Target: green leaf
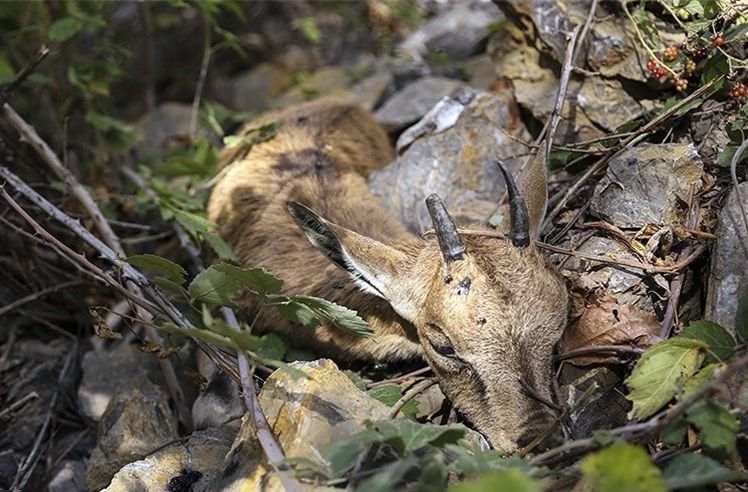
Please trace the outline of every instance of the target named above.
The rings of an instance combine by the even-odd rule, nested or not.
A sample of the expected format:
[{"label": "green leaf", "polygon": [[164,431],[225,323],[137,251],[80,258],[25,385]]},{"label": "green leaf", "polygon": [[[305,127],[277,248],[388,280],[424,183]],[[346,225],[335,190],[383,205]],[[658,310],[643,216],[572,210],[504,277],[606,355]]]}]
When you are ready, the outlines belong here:
[{"label": "green leaf", "polygon": [[239,292],[239,286],[237,280],[229,275],[217,269],[214,265],[201,272],[193,279],[188,288],[188,293],[192,299],[215,304],[223,306],[236,307],[234,299]]},{"label": "green leaf", "polygon": [[259,346],[255,350],[256,354],[264,358],[276,360],[282,359],[285,354],[287,346],[281,337],[275,333],[267,333],[261,337]]},{"label": "green leaf", "polygon": [[726,43],[729,43],[737,39],[744,37],[748,31],[748,23],[744,22],[734,26],[726,31],[723,36]]},{"label": "green leaf", "polygon": [[599,452],[589,455],[583,459],[580,465],[583,483],[597,492],[616,492],[620,491],[635,492],[665,492],[666,488],[659,469],[651,462],[649,456],[642,448],[626,443],[618,443]]},{"label": "green leaf", "polygon": [[261,267],[248,269],[222,262],[211,267],[219,271],[228,275],[233,279],[240,283],[240,285],[260,295],[277,294],[280,292],[283,286],[283,281]]},{"label": "green leaf", "polygon": [[715,376],[718,371],[724,370],[725,365],[721,363],[711,363],[699,370],[696,374],[685,380],[683,387],[683,392],[678,397],[679,400],[683,400],[695,392],[707,385]]},{"label": "green leaf", "polygon": [[692,322],[685,328],[681,332],[678,336],[684,338],[703,341],[708,345],[711,352],[707,357],[706,363],[713,362],[715,357],[722,361],[726,360],[732,355],[735,345],[735,341],[731,335],[720,325],[711,321],[702,320]]},{"label": "green leaf", "polygon": [[182,283],[184,282],[175,282],[167,278],[163,277],[156,277],[151,280],[155,285],[164,290],[169,290],[177,292],[183,292]]},{"label": "green leaf", "polygon": [[694,374],[702,362],[707,345],[701,341],[675,337],[655,344],[645,351],[626,382],[631,391],[627,398],[633,403],[632,415],[641,420],[650,416],[671,400],[680,389],[682,381]]},{"label": "green leaf", "polygon": [[290,298],[292,302],[305,306],[311,310],[318,321],[328,321],[336,327],[346,332],[372,339],[374,335],[366,321],[359,316],[357,312],[348,308],[320,298],[310,296],[296,295]]},{"label": "green leaf", "polygon": [[177,284],[182,284],[187,274],[183,267],[165,258],[152,254],[131,255],[126,260],[128,263],[136,267],[146,268],[166,275],[167,279]]},{"label": "green leaf", "polygon": [[710,457],[700,454],[686,453],[678,456],[671,461],[663,472],[663,477],[669,490],[685,488],[689,489],[714,485],[725,482],[731,482],[748,479],[748,475],[730,470]]},{"label": "green leaf", "polygon": [[303,17],[292,20],[291,25],[292,28],[301,32],[307,40],[313,43],[319,43],[322,35],[321,32],[316,24],[314,17]]},{"label": "green leaf", "polygon": [[357,460],[360,454],[366,450],[369,445],[381,441],[382,437],[375,429],[370,428],[352,436],[334,441],[325,446],[321,453],[323,458],[329,464],[333,477],[339,477],[352,467]]},{"label": "green leaf", "polygon": [[472,451],[466,448],[463,442],[457,445],[447,445],[445,446],[453,456],[455,456],[453,468],[459,475],[471,476],[483,475],[490,472],[502,471],[514,468],[529,473],[538,471],[538,469],[533,467],[518,456],[505,457],[499,450],[494,449],[483,451]]},{"label": "green leaf", "polygon": [[668,424],[661,432],[661,438],[664,443],[668,445],[675,446],[683,443],[686,437],[688,426],[686,420],[681,417]]},{"label": "green leaf", "polygon": [[[387,384],[385,385],[376,386],[367,391],[369,395],[391,407],[397,403],[403,395],[400,387],[395,384]],[[401,408],[400,412],[408,418],[415,420],[418,412],[418,406],[415,399],[411,399]]]},{"label": "green leaf", "polygon": [[[730,71],[729,63],[725,55],[721,53],[717,53],[705,60],[702,76],[702,83],[705,84],[721,76],[725,76],[729,75]],[[720,86],[724,84],[724,78],[721,83],[715,84]]]},{"label": "green leaf", "polygon": [[698,428],[700,437],[704,445],[708,448],[718,450],[724,450],[734,455],[737,453],[736,445],[736,441],[738,429],[738,421],[728,410],[713,401],[702,399],[689,408],[686,412],[686,417],[689,422]]},{"label": "green leaf", "polygon": [[197,214],[181,210],[176,210],[174,213],[174,218],[189,232],[193,234],[200,233],[204,233],[208,232],[216,227],[215,223]]},{"label": "green leaf", "polygon": [[268,296],[269,304],[275,306],[278,311],[285,317],[293,322],[298,324],[308,329],[312,329],[319,325],[319,321],[312,309],[305,305],[295,302],[284,296]]},{"label": "green leaf", "polygon": [[238,262],[239,261],[232,249],[220,236],[212,232],[204,232],[203,236],[205,240],[211,248],[217,254],[220,259]]},{"label": "green leaf", "polygon": [[419,449],[428,444],[439,447],[456,443],[465,435],[465,428],[461,425],[451,425],[445,426],[420,423],[402,419],[378,421],[374,425],[376,430],[380,432],[386,441],[395,447],[401,455]]},{"label": "green leaf", "polygon": [[54,22],[50,27],[48,33],[49,40],[53,42],[63,42],[73,37],[80,31],[83,26],[80,20],[72,17],[65,17]]},{"label": "green leaf", "polygon": [[735,322],[736,332],[739,337],[744,343],[748,343],[748,285],[742,291],[739,298]]},{"label": "green leaf", "polygon": [[496,472],[485,475],[477,479],[463,482],[457,485],[448,488],[448,492],[539,492],[544,489],[541,482],[530,478],[524,475],[520,470],[514,469]]}]

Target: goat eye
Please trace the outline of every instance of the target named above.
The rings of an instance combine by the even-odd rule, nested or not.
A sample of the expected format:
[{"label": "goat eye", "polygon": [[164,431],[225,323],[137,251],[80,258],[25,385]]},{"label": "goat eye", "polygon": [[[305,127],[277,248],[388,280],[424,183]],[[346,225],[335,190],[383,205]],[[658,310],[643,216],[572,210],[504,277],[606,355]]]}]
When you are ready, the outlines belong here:
[{"label": "goat eye", "polygon": [[456,353],[453,347],[449,345],[431,343],[434,350],[439,354],[445,357],[450,358],[456,358]]}]

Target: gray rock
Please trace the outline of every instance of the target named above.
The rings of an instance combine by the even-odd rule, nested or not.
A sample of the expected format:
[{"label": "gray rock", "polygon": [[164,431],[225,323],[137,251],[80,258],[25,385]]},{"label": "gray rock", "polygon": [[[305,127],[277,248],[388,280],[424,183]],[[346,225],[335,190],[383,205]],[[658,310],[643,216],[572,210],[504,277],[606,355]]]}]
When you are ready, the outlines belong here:
[{"label": "gray rock", "polygon": [[[144,115],[133,124],[141,139],[137,145],[136,149],[140,158],[158,158],[164,156],[170,148],[179,147],[183,145],[182,141],[190,135],[190,121],[192,110],[191,105],[177,102],[168,102],[160,105],[153,111]],[[197,137],[216,138],[212,133],[198,124]]]},{"label": "gray rock", "polygon": [[528,149],[519,142],[529,141],[530,137],[519,118],[519,114],[512,95],[464,90],[456,92],[454,97],[440,101],[438,106],[416,125],[404,132],[397,144],[401,156],[388,166],[371,174],[369,184],[372,191],[392,213],[398,217],[414,232],[421,232],[432,227],[424,201],[429,194],[438,193],[456,220],[485,221],[493,214],[504,184],[495,161],[501,158],[514,173],[524,159],[516,157],[527,153]]},{"label": "gray rock", "polygon": [[[226,468],[226,456],[240,426],[233,424],[194,432],[186,442],[178,442],[164,448],[145,458],[122,467],[114,476],[105,491],[110,492],[139,491],[188,490],[195,491],[222,490],[214,486]],[[259,457],[255,451],[255,467],[259,462]],[[247,461],[254,459],[248,456]]]},{"label": "gray rock", "polygon": [[247,111],[261,111],[269,109],[271,101],[293,85],[293,72],[289,71],[285,66],[266,62],[259,65],[230,79],[218,93],[222,94],[222,101],[234,110]]},{"label": "gray rock", "polygon": [[463,59],[476,53],[481,43],[488,35],[488,26],[504,18],[497,6],[485,0],[478,0],[466,1],[450,3],[450,7],[422,25],[398,46],[398,51],[401,56],[418,59],[429,53],[436,53],[443,54],[453,59]]},{"label": "gray rock", "polygon": [[83,492],[86,490],[85,485],[85,465],[82,461],[64,460],[56,469],[53,476],[48,485],[48,492],[74,492],[78,491]]},{"label": "gray rock", "polygon": [[177,438],[176,421],[169,407],[167,399],[160,389],[143,376],[139,376],[131,381],[120,390],[110,402],[99,424],[99,433],[97,445],[89,460],[86,476],[86,487],[90,490],[94,489],[99,490],[107,486],[114,474],[124,465],[143,458]]},{"label": "gray rock", "polygon": [[498,76],[496,65],[489,55],[485,54],[481,54],[467,60],[465,64],[465,70],[467,77],[467,82],[470,87],[481,90],[489,90],[496,80]]},{"label": "gray rock", "polygon": [[676,225],[681,224],[683,212],[679,203],[688,203],[692,192],[700,188],[703,169],[703,165],[693,145],[667,144],[643,144],[631,149],[625,150],[610,161],[606,177],[598,184],[591,205],[591,213],[621,228],[638,228],[648,224],[659,224]]},{"label": "gray rock", "polygon": [[138,350],[134,346],[127,344],[118,344],[115,348],[89,351],[84,355],[82,362],[82,378],[77,393],[79,410],[85,416],[95,421],[99,420],[105,411],[109,402],[116,392],[129,381],[139,379],[158,370],[155,358]]},{"label": "gray rock", "polygon": [[[733,334],[735,333],[735,318],[738,300],[741,292],[748,286],[748,233],[738,200],[738,192],[734,187],[729,196],[727,202],[720,215],[719,225],[716,232],[717,240],[712,253],[712,262],[708,285],[708,292],[705,313],[706,319],[712,320],[720,324]],[[743,182],[738,186],[744,209],[748,210],[748,183]]]},{"label": "gray rock", "polygon": [[378,122],[384,126],[389,132],[399,131],[423,117],[441,98],[450,94],[458,89],[466,87],[465,83],[455,80],[442,77],[427,77],[412,83],[391,96],[374,115]]}]

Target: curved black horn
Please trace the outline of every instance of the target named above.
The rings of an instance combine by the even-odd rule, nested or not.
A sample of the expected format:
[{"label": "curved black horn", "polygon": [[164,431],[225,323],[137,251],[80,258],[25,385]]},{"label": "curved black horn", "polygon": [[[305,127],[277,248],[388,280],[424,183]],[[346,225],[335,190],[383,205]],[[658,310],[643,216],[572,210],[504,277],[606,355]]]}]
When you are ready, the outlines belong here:
[{"label": "curved black horn", "polygon": [[525,248],[530,245],[529,222],[529,217],[525,201],[519,192],[515,181],[512,175],[501,161],[496,161],[505,179],[508,194],[510,215],[510,238],[513,245],[519,248]]},{"label": "curved black horn", "polygon": [[430,214],[440,249],[446,263],[463,259],[466,250],[459,236],[455,225],[440,197],[436,194],[431,194],[426,200],[426,205]]}]

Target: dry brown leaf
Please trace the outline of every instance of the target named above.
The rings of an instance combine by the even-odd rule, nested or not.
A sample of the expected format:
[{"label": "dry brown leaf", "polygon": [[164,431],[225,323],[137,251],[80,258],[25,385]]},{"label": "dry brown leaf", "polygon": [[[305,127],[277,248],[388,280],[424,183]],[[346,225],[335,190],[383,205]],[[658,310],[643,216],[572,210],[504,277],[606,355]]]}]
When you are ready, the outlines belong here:
[{"label": "dry brown leaf", "polygon": [[[656,316],[631,305],[620,305],[611,294],[607,293],[604,297],[590,302],[578,318],[569,327],[565,332],[560,344],[560,355],[579,349],[601,346],[620,345],[643,348],[647,347],[660,340],[659,335],[661,325]],[[601,352],[600,354],[582,355],[567,359],[576,365],[587,365],[597,363],[614,363],[620,361],[620,357],[612,352]]]}]

